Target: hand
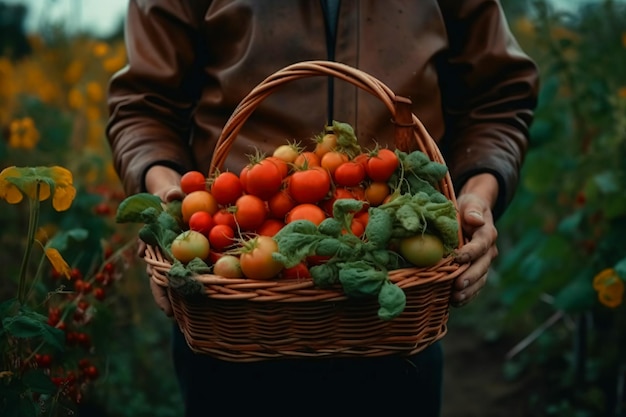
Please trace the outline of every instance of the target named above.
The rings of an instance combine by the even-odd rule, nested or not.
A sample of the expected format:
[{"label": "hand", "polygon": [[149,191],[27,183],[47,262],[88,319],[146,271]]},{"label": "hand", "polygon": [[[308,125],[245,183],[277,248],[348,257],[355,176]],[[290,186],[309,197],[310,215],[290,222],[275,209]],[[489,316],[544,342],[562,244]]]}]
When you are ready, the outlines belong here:
[{"label": "hand", "polygon": [[[146,272],[149,278],[150,286],[152,295],[155,302],[160,309],[169,317],[173,316],[172,308],[169,299],[166,288],[160,285],[152,279],[152,268],[148,263],[146,267]],[[146,247],[146,243],[139,239],[137,254],[142,260],[145,253]]]},{"label": "hand", "polygon": [[[146,187],[149,192],[157,196],[165,203],[181,199],[185,196],[180,187],[180,174],[168,168],[161,166],[154,166],[146,173]],[[150,288],[155,302],[160,309],[170,318],[173,314],[171,304],[166,289],[150,278]],[[138,256],[143,258],[146,247],[144,242],[140,241],[139,245]],[[147,264],[146,271],[149,277],[152,276],[151,266]]]},{"label": "hand", "polygon": [[476,297],[487,281],[488,272],[492,262],[498,254],[498,250],[496,246],[497,234],[491,209],[497,193],[497,181],[490,174],[482,174],[480,178],[464,187],[457,200],[464,237],[469,239],[457,253],[456,261],[460,263],[470,263],[469,267],[454,281],[451,302],[452,306],[457,307],[463,306]]}]

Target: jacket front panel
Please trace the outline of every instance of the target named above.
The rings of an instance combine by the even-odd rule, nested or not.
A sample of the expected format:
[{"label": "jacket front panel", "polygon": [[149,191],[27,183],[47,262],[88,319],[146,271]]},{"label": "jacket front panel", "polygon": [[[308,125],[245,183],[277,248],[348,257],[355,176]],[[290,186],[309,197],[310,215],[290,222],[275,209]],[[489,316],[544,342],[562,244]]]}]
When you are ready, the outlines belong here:
[{"label": "jacket front panel", "polygon": [[[110,91],[111,118],[107,129],[116,165],[128,193],[140,191],[145,170],[156,163],[168,165],[182,172],[191,169],[207,170],[219,133],[238,102],[264,78],[283,67],[296,62],[327,58],[327,42],[322,11],[319,1],[270,1],[242,0],[228,1],[130,0],[127,27],[129,66],[112,79]],[[537,69],[511,36],[497,1],[374,1],[342,1],[338,19],[335,59],[371,74],[390,87],[392,91],[413,101],[413,112],[422,120],[432,137],[440,143],[456,185],[460,185],[467,176],[477,172],[492,172],[499,179],[502,191],[500,207],[510,201],[527,144],[527,136],[537,92]],[[238,173],[256,147],[266,153],[290,139],[311,145],[310,139],[322,131],[328,117],[328,79],[321,76],[293,81],[280,86],[257,107],[232,146],[224,168]],[[374,141],[384,146],[392,146],[390,114],[378,99],[344,81],[334,80],[334,119],[352,124],[363,146],[372,148]]]}]

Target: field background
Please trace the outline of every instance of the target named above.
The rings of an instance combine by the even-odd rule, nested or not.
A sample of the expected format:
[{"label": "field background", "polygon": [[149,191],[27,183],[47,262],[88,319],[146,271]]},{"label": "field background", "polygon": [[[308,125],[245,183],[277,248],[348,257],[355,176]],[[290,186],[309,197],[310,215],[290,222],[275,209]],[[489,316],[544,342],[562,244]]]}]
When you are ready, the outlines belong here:
[{"label": "field background", "polygon": [[[542,75],[541,97],[533,126],[531,148],[523,170],[521,186],[509,211],[499,222],[500,254],[486,289],[475,302],[464,308],[451,310],[449,334],[443,339],[446,364],[444,417],[540,417],[625,417],[626,327],[622,300],[626,253],[622,234],[626,227],[626,13],[623,1],[561,2],[503,0],[511,28],[526,51],[538,62]],[[170,359],[169,338],[171,323],[153,305],[143,268],[131,251],[136,229],[113,223],[116,206],[123,197],[104,138],[106,86],[112,74],[124,66],[126,58],[119,7],[107,15],[95,12],[96,3],[75,1],[0,1],[0,169],[10,166],[60,165],[72,170],[79,193],[69,217],[43,214],[44,226],[50,235],[64,228],[82,226],[91,233],[85,245],[68,256],[73,267],[88,271],[90,249],[106,247],[120,252],[105,299],[97,305],[104,325],[91,329],[93,340],[90,353],[98,361],[99,375],[80,402],[85,416],[167,417],[180,415],[181,404]],[[0,235],[0,262],[4,270],[0,301],[12,295],[27,219],[19,205],[2,207]],[[594,288],[593,279],[604,271],[623,283]],[[51,279],[42,283],[50,289],[58,285]],[[99,7],[117,4],[97,1]]]}]

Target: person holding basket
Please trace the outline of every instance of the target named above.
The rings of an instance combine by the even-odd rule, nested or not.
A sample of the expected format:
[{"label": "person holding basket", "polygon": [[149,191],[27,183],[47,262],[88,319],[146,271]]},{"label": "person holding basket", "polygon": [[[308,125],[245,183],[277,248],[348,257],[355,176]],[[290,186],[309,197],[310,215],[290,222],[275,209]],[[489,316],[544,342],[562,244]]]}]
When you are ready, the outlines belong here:
[{"label": "person holding basket", "polygon": [[[126,27],[128,65],[112,77],[109,90],[110,119],[106,130],[115,166],[128,195],[146,192],[159,196],[164,203],[183,198],[180,177],[189,170],[208,172],[221,130],[240,101],[270,74],[293,63],[321,60],[340,62],[378,78],[396,94],[410,99],[412,113],[417,116],[440,149],[452,179],[465,243],[456,254],[456,262],[469,266],[454,280],[450,304],[458,308],[473,300],[486,284],[490,265],[498,253],[496,222],[513,198],[529,139],[529,131],[537,99],[539,78],[536,64],[522,51],[510,31],[498,0],[353,1],[325,0],[276,1],[129,0]],[[186,416],[222,415],[227,412],[264,411],[296,415],[316,412],[401,414],[434,417],[441,415],[443,362],[440,341],[414,355],[355,358],[284,359],[253,362],[231,362],[192,352],[174,324],[174,363],[185,401]],[[353,85],[327,76],[306,78],[285,84],[266,97],[246,122],[224,162],[223,170],[239,173],[255,150],[269,154],[288,139],[306,140],[318,134],[325,124],[335,119],[352,125],[363,147],[393,147],[393,126],[387,108]],[[166,314],[173,315],[165,289],[151,283],[155,301]]]}]

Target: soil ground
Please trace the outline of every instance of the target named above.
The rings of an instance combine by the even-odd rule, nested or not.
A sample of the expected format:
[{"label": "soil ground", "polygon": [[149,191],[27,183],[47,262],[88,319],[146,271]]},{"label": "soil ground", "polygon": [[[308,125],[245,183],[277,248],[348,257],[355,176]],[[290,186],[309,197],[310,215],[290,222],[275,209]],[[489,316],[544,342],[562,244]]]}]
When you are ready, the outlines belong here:
[{"label": "soil ground", "polygon": [[513,347],[517,341],[499,339],[495,342],[487,341],[485,337],[465,326],[456,326],[452,323],[448,332],[442,340],[445,361],[442,417],[528,417],[525,411],[528,401],[527,384],[523,381],[508,381],[505,377],[503,371],[507,351]]}]

